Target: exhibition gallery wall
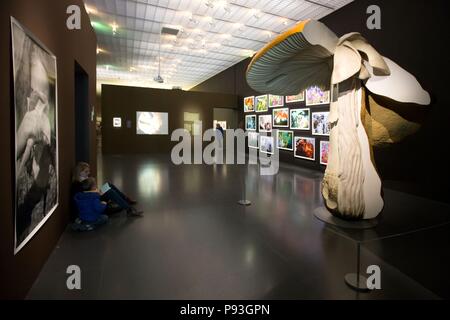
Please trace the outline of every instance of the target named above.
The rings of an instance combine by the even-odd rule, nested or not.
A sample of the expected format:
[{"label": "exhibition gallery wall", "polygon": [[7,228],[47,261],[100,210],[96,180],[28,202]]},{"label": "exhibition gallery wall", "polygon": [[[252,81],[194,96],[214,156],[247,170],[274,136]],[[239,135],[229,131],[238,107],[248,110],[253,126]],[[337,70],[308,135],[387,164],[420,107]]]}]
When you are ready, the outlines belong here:
[{"label": "exhibition gallery wall", "polygon": [[[0,3],[0,39],[2,44],[0,52],[1,86],[0,103],[1,139],[3,150],[0,162],[1,177],[0,250],[0,298],[24,298],[56,244],[69,220],[70,189],[72,169],[76,161],[75,156],[75,91],[76,65],[83,69],[88,78],[87,89],[89,106],[94,106],[96,85],[96,35],[90,26],[88,14],[82,9],[82,25],[87,27],[74,31],[60,27],[66,25],[66,10],[69,5],[84,6],[81,0],[33,0],[7,0]],[[86,119],[88,125],[86,137],[90,156],[88,160],[96,169],[95,124]],[[32,131],[31,123],[35,124]]]},{"label": "exhibition gallery wall", "polygon": [[[382,55],[394,61],[414,76],[423,88],[431,97],[431,105],[420,107],[388,101],[396,113],[409,122],[416,124],[419,128],[417,132],[398,143],[383,147],[374,147],[373,154],[378,172],[385,187],[444,202],[449,202],[447,181],[450,181],[450,170],[445,166],[440,166],[438,175],[429,172],[443,159],[443,147],[446,143],[446,119],[450,116],[448,91],[444,73],[438,70],[448,70],[449,62],[445,55],[445,44],[439,35],[449,29],[446,22],[449,5],[446,1],[439,1],[431,6],[427,1],[372,1],[360,0],[349,4],[324,18],[320,21],[339,37],[351,32],[358,32]],[[246,71],[252,59],[251,57],[193,88],[192,91],[220,92],[233,93],[240,98],[241,122],[257,126],[249,129],[250,138],[265,129],[258,126],[263,123],[282,131],[281,136],[267,142],[277,147],[277,140],[293,138],[292,145],[288,145],[288,150],[280,149],[280,160],[299,166],[325,171],[322,157],[329,139],[326,132],[313,128],[321,121],[312,117],[327,117],[330,107],[327,93],[329,87],[314,86],[302,92],[300,98],[284,97],[271,97],[278,101],[276,108],[269,96],[274,92],[265,91],[259,92],[251,88],[246,81]],[[369,30],[366,25],[366,10],[372,4],[379,5],[383,14],[381,30]],[[412,16],[420,17],[421,21],[434,21],[425,28],[404,18]],[[295,142],[310,146],[309,154],[299,153]],[[276,126],[274,115],[282,114],[288,121],[281,126]],[[313,99],[318,99],[325,92],[324,100],[317,103]],[[307,119],[303,128],[298,122]]]},{"label": "exhibition gallery wall", "polygon": [[213,128],[214,120],[214,108],[223,108],[236,109],[239,104],[237,97],[233,94],[207,93],[176,90],[168,90],[107,85],[102,85],[102,150],[104,154],[169,153],[178,142],[171,142],[171,134],[175,129],[184,128],[192,134],[200,134],[209,129]]}]

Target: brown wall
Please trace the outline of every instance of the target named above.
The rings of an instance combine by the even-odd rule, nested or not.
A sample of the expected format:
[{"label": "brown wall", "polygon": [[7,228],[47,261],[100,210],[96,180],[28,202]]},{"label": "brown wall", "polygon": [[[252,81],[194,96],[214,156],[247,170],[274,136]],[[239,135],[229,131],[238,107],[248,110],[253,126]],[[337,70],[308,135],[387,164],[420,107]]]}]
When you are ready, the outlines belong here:
[{"label": "brown wall", "polygon": [[[423,115],[424,124],[419,132],[391,148],[374,150],[377,166],[385,186],[395,189],[442,201],[450,202],[448,195],[448,181],[450,181],[450,168],[442,163],[448,159],[443,155],[448,147],[448,119],[450,119],[450,96],[448,92],[448,73],[450,69],[446,36],[449,32],[448,15],[450,11],[450,2],[446,0],[427,1],[423,0],[412,1],[404,0],[357,0],[322,19],[325,24],[339,36],[352,32],[359,32],[382,54],[388,57],[413,74],[432,97],[432,105],[426,109],[429,113]],[[195,91],[234,93],[240,98],[257,94],[245,82],[245,71],[251,59],[247,59],[191,89]],[[382,30],[367,30],[366,23],[368,16],[366,12],[367,7],[374,4],[380,6],[382,15]],[[307,162],[295,160],[293,155],[280,152],[281,160],[304,166],[314,166]],[[240,101],[241,121],[244,117],[242,110],[244,104]],[[221,84],[225,84],[223,92]]]},{"label": "brown wall", "polygon": [[[127,153],[168,153],[177,142],[171,142],[170,134],[173,130],[184,127],[184,112],[199,113],[205,130],[213,127],[213,114],[214,108],[226,107],[231,108],[236,108],[238,104],[237,97],[232,94],[218,94],[195,92],[189,92],[178,90],[166,90],[118,86],[102,85],[102,152],[108,154]],[[136,134],[136,111],[169,112],[169,136],[145,136]],[[122,117],[122,129],[113,128],[113,117]],[[132,124],[131,128],[125,127],[128,119]]]},{"label": "brown wall", "polygon": [[[0,298],[24,298],[56,244],[68,221],[69,215],[69,208],[71,173],[75,161],[74,86],[74,71],[75,59],[89,75],[90,105],[95,105],[96,61],[96,38],[81,0],[3,0],[0,5],[0,131],[2,152],[0,156],[0,202],[2,206],[0,213]],[[59,206],[48,221],[18,254],[14,257],[14,194],[13,190],[14,168],[14,115],[11,35],[10,16],[15,17],[23,26],[29,30],[57,57],[58,87],[59,183],[60,183]],[[73,4],[78,4],[82,10],[82,31],[69,31],[66,27],[66,8]],[[91,168],[96,169],[96,154],[94,128],[92,124],[91,129]]]}]

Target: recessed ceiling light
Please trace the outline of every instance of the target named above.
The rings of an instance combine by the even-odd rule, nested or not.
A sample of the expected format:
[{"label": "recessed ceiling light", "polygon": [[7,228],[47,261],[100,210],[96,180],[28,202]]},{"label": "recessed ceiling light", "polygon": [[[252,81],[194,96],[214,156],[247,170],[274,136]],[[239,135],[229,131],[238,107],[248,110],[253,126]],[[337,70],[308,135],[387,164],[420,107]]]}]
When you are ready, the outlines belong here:
[{"label": "recessed ceiling light", "polygon": [[116,35],[117,33],[118,27],[119,27],[116,23],[115,21],[114,23],[109,26],[111,26],[113,35]]}]

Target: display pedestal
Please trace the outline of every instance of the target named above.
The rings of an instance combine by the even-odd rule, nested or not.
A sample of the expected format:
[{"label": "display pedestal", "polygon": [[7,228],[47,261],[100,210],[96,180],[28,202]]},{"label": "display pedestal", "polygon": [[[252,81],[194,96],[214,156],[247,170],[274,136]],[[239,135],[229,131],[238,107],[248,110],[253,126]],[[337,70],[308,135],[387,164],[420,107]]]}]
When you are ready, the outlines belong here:
[{"label": "display pedestal", "polygon": [[320,207],[314,210],[314,216],[323,222],[342,228],[351,229],[370,229],[376,227],[378,224],[378,219],[366,220],[348,221],[335,217],[324,207]]},{"label": "display pedestal", "polygon": [[245,170],[245,174],[243,176],[242,180],[243,196],[242,200],[239,200],[238,203],[239,205],[244,206],[249,206],[252,204],[251,201],[247,200],[246,195],[246,180],[248,173],[248,165],[247,165]]},{"label": "display pedestal", "polygon": [[347,285],[352,289],[356,291],[363,292],[368,292],[369,290],[367,286],[367,278],[361,275],[360,268],[361,268],[360,259],[361,247],[361,243],[357,241],[357,248],[356,269],[356,273],[349,273],[345,275],[344,280]]},{"label": "display pedestal", "polygon": [[244,206],[249,206],[251,205],[251,201],[247,200],[242,200],[238,201],[238,204]]},{"label": "display pedestal", "polygon": [[368,279],[363,276],[359,275],[359,277],[354,273],[350,273],[352,274],[347,274],[345,277],[345,283],[352,289],[356,291],[362,292],[366,292],[370,291],[367,286],[367,280]]}]

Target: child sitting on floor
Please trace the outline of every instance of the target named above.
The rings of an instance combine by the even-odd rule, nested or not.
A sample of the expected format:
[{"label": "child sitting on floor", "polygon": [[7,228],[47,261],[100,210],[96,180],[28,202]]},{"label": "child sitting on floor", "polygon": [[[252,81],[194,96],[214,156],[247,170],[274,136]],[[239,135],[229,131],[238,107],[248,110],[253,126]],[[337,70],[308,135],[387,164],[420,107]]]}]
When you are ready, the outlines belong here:
[{"label": "child sitting on floor", "polygon": [[96,179],[89,177],[82,182],[82,192],[77,193],[74,198],[76,204],[78,208],[79,217],[76,220],[72,227],[74,230],[81,231],[89,231],[93,230],[99,226],[105,224],[108,220],[108,216],[104,213],[107,207],[107,203],[100,201],[100,194],[97,188]]}]

